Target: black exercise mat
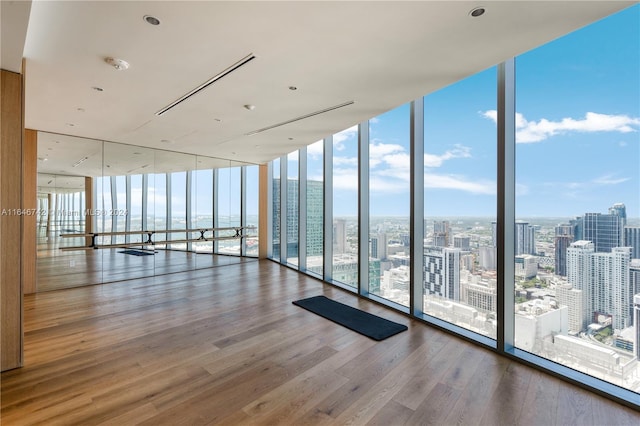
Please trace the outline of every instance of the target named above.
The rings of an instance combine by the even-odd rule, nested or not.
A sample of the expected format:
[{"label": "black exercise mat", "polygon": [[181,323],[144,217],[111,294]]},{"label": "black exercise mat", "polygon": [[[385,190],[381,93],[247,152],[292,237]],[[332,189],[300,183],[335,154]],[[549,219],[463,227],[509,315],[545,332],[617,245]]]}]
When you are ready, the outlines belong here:
[{"label": "black exercise mat", "polygon": [[130,255],[141,256],[154,255],[154,252],[149,252],[137,250],[125,250],[117,252],[120,253],[126,254]]},{"label": "black exercise mat", "polygon": [[385,339],[403,331],[408,330],[406,326],[377,316],[329,299],[324,296],[315,296],[309,298],[293,301],[292,303],[334,322],[373,339],[379,341]]}]

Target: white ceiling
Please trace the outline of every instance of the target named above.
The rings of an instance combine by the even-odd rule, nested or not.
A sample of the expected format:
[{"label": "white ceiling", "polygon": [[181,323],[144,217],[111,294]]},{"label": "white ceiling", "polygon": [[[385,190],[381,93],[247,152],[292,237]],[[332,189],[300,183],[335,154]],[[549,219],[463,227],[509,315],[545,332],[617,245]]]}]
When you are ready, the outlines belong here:
[{"label": "white ceiling", "polygon": [[[127,1],[82,2],[33,1],[24,50],[26,61],[26,128],[255,163],[264,163],[475,73],[636,3],[617,1],[386,1],[372,2],[350,1],[245,2]],[[163,115],[156,117],[155,112],[251,53],[257,58]],[[353,100],[354,104],[251,136],[245,134]],[[103,61],[109,56],[123,59],[132,64],[128,70],[119,72]],[[470,18],[469,11],[479,5],[486,7],[485,16]],[[144,14],[160,18],[160,26],[152,26],[143,20]],[[242,107],[247,104],[255,105],[253,112]],[[101,93],[91,87],[104,88]]]}]

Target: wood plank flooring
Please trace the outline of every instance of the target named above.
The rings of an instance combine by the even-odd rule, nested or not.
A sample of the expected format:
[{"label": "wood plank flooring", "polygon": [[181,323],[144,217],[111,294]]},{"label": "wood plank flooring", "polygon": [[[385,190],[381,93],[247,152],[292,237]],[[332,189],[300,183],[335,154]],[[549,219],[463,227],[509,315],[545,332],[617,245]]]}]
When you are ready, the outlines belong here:
[{"label": "wood plank flooring", "polygon": [[[548,425],[640,425],[640,413],[452,336],[270,261],[252,262],[135,280],[35,294],[25,297],[25,368],[1,373],[1,425],[209,425]],[[373,341],[291,304],[293,300],[320,294],[409,326],[409,330],[381,342]]]}]

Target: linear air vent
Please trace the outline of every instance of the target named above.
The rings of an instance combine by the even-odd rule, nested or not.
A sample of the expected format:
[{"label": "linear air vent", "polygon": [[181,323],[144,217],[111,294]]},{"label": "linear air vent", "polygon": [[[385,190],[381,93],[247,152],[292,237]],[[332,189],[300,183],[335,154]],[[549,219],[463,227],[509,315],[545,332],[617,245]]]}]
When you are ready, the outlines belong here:
[{"label": "linear air vent", "polygon": [[263,128],[250,132],[245,134],[245,136],[250,136],[269,130],[292,123],[298,121],[318,115],[338,109],[344,107],[354,104],[354,101],[349,101],[344,103],[337,105],[321,110],[314,112],[292,119],[279,123]]},{"label": "linear air vent", "polygon": [[253,54],[249,54],[249,55],[240,60],[223,71],[214,76],[189,92],[155,113],[157,116],[161,116],[171,109],[207,87],[217,81],[246,64],[252,60],[256,58]]}]

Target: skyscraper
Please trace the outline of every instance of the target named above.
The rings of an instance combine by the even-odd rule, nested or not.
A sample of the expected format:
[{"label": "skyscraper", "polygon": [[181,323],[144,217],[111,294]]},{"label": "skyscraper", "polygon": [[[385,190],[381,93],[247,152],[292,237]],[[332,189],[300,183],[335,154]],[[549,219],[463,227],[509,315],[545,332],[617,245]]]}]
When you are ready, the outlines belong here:
[{"label": "skyscraper", "polygon": [[569,224],[557,225],[555,231],[554,245],[555,259],[555,274],[562,276],[566,276],[566,250],[574,240],[574,232],[575,226]]},{"label": "skyscraper", "polygon": [[333,226],[333,251],[334,255],[346,253],[346,219],[334,219]]},{"label": "skyscraper", "polygon": [[612,315],[612,324],[614,329],[622,329],[631,325],[631,316],[630,307],[632,303],[632,296],[630,286],[630,275],[631,249],[627,247],[614,247],[610,253],[595,253],[593,243],[586,241],[579,241],[572,244],[567,251],[567,276],[570,284],[583,292],[583,327],[594,320],[596,314]]},{"label": "skyscraper", "polygon": [[636,226],[625,226],[624,231],[624,247],[632,247],[632,258],[636,259],[640,259],[640,227]]},{"label": "skyscraper", "polygon": [[459,248],[463,250],[470,250],[470,237],[468,236],[454,236],[454,248]]},{"label": "skyscraper", "polygon": [[640,357],[640,294],[636,294],[633,299],[633,303],[634,309],[633,311],[634,315],[634,354],[638,360]]},{"label": "skyscraper", "polygon": [[528,254],[536,254],[535,239],[535,228],[531,226],[528,222],[522,221],[516,221],[515,226],[515,255]]},{"label": "skyscraper", "polygon": [[626,223],[626,212],[623,204],[617,204],[609,209],[609,214],[593,213],[585,213],[583,220],[583,233],[582,238],[587,241],[593,241],[595,252],[611,252],[612,248],[624,246],[623,235],[624,224]]},{"label": "skyscraper", "polygon": [[424,294],[435,295],[457,301],[460,301],[460,258],[461,250],[456,248],[447,248],[431,246],[425,246],[424,251]]},{"label": "skyscraper", "polygon": [[611,207],[609,209],[609,214],[611,215],[615,215],[621,218],[623,222],[623,226],[626,225],[627,219],[626,211],[626,207],[625,204],[621,203],[616,203]]},{"label": "skyscraper", "polygon": [[[633,300],[636,295],[640,295],[640,259],[632,259],[629,265],[629,292],[630,296],[629,300]],[[634,311],[633,310],[633,305],[630,305],[630,312]],[[633,325],[637,325],[635,321]]]},{"label": "skyscraper", "polygon": [[450,225],[449,221],[434,221],[433,232],[433,245],[439,247],[448,247],[450,240]]}]

